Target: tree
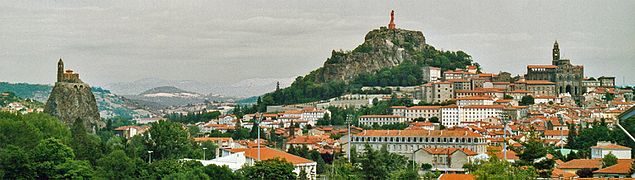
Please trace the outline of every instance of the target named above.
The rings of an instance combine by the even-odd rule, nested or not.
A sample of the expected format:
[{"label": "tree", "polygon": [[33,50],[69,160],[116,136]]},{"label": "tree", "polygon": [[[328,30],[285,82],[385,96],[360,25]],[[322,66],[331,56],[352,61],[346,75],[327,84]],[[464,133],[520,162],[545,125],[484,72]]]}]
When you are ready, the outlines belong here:
[{"label": "tree", "polygon": [[417,171],[413,169],[409,168],[405,168],[407,169],[400,169],[392,172],[389,179],[393,180],[397,180],[414,179],[419,179],[419,175]]},{"label": "tree", "polygon": [[71,148],[63,144],[59,139],[50,138],[41,141],[36,147],[32,150],[31,155],[33,158],[35,173],[36,171],[38,179],[46,179],[53,178],[57,175],[56,168],[57,166],[67,162],[75,158],[73,151]]},{"label": "tree", "polygon": [[108,179],[118,179],[137,178],[141,178],[143,173],[141,167],[138,166],[138,163],[143,161],[140,159],[133,159],[128,157],[123,150],[116,150],[101,158],[97,162],[97,171],[100,177]]},{"label": "tree", "polygon": [[28,153],[22,148],[14,145],[10,145],[5,148],[0,149],[0,171],[4,172],[4,177],[0,172],[0,178],[7,179],[35,179],[36,174],[34,173],[34,169],[32,160]]},{"label": "tree", "polygon": [[[218,149],[218,145],[210,141],[204,141],[206,142],[202,142],[200,146],[196,149],[198,149],[202,151],[204,150],[205,152],[205,160],[213,159],[217,156],[216,153],[216,149]],[[203,159],[203,155],[201,152],[201,159]],[[204,147],[205,149],[205,150],[203,149]]]},{"label": "tree", "polygon": [[325,170],[324,169],[326,164],[320,153],[316,150],[314,149],[309,152],[310,155],[310,159],[316,162],[317,164],[316,171],[318,174],[322,174]]},{"label": "tree", "polygon": [[537,176],[533,167],[528,165],[526,168],[522,167],[515,167],[510,163],[506,161],[495,158],[497,157],[493,157],[488,160],[480,163],[481,164],[476,164],[476,169],[473,173],[477,179],[485,179],[483,180],[490,179],[535,179]]},{"label": "tree", "polygon": [[247,166],[240,169],[239,171],[245,178],[250,179],[267,179],[290,180],[295,180],[297,175],[293,172],[294,168],[293,164],[281,159],[275,158],[257,162],[252,166]]},{"label": "tree", "polygon": [[502,99],[513,99],[513,97],[509,95],[504,95],[504,98]]},{"label": "tree", "polygon": [[172,159],[176,159],[185,157],[191,153],[193,145],[193,140],[189,138],[188,132],[183,127],[181,124],[169,121],[160,121],[156,123],[152,123],[152,127],[147,131],[143,137],[144,139],[144,144],[147,150],[153,150],[152,159],[160,160],[168,158]]},{"label": "tree", "polygon": [[525,106],[529,105],[534,104],[534,100],[533,96],[529,95],[525,96],[522,97],[520,103],[519,101],[519,105],[524,106]]},{"label": "tree", "polygon": [[616,165],[618,160],[616,156],[611,153],[613,152],[609,152],[602,160],[603,166],[603,168],[615,165],[615,163]]},{"label": "tree", "polygon": [[428,120],[432,123],[440,123],[439,120],[439,118],[437,117],[432,117]]},{"label": "tree", "polygon": [[585,169],[581,169],[577,171],[576,170],[576,175],[577,175],[581,178],[589,178],[593,177],[593,171],[597,170],[597,168],[589,169],[591,168],[583,168]]},{"label": "tree", "polygon": [[423,163],[421,166],[421,169],[425,171],[432,169],[433,166],[431,164],[427,163]]},{"label": "tree", "polygon": [[362,175],[360,174],[360,170],[355,166],[354,166],[350,163],[349,163],[344,159],[338,159],[333,162],[331,166],[326,168],[327,172],[326,174],[329,179],[340,179],[355,180],[362,179]]},{"label": "tree", "polygon": [[234,180],[241,179],[243,178],[233,172],[232,171],[228,166],[218,166],[214,164],[210,164],[210,165],[203,167],[203,171],[210,177],[212,177],[215,179],[232,179]]},{"label": "tree", "polygon": [[56,174],[51,177],[54,179],[92,179],[94,175],[94,172],[89,162],[84,160],[69,160],[59,165],[55,166],[55,170]]},{"label": "tree", "polygon": [[73,124],[72,131],[71,129],[72,135],[72,140],[70,145],[71,145],[78,160],[87,160],[94,164],[98,158],[102,155],[100,139],[93,135],[88,134],[86,130],[85,124],[82,118],[78,118]]}]

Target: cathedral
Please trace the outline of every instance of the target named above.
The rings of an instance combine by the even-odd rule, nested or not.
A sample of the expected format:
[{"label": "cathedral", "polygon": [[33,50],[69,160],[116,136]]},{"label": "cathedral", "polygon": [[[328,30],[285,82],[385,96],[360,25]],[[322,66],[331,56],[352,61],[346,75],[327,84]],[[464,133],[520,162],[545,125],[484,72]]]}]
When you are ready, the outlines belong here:
[{"label": "cathedral", "polygon": [[584,78],[584,67],[581,65],[572,65],[569,59],[561,59],[559,46],[557,41],[553,44],[552,55],[552,65],[527,65],[527,73],[525,77],[526,80],[545,80],[550,81],[555,83],[555,88],[556,94],[568,93],[569,94],[576,99],[582,96],[583,92],[583,86],[582,82]]}]

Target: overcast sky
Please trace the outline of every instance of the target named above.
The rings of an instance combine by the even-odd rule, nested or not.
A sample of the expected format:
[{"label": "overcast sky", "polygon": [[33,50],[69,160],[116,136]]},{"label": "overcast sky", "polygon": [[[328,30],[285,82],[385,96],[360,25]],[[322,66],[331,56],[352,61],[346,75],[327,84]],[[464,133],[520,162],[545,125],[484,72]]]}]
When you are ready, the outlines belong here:
[{"label": "overcast sky", "polygon": [[352,49],[362,42],[365,33],[388,23],[390,10],[396,10],[396,23],[398,28],[422,31],[428,43],[440,49],[465,51],[488,72],[506,71],[516,74],[526,73],[526,64],[549,64],[551,60],[551,48],[554,40],[558,40],[563,57],[571,59],[571,63],[585,65],[585,76],[615,76],[620,85],[625,77],[627,85],[635,83],[635,1],[534,1],[413,1],[260,1],[236,1],[232,0],[216,1],[135,1],[131,0],[86,2],[58,0],[54,1],[0,1],[0,81],[40,83],[52,83],[55,79],[56,61],[61,57],[69,68],[79,71],[84,82],[99,86],[115,82],[124,82],[147,78],[159,78],[171,80],[195,80],[211,83],[230,83],[253,78],[288,78],[306,74],[322,65],[333,49]]}]

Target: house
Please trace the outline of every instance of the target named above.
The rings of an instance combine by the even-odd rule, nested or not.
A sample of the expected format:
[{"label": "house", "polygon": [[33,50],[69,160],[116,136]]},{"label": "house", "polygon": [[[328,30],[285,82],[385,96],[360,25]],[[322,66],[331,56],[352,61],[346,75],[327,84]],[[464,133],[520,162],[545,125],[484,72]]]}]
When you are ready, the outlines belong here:
[{"label": "house", "polygon": [[608,142],[599,141],[596,146],[591,147],[591,158],[604,158],[607,154],[611,153],[617,157],[619,159],[631,159],[631,148],[622,146]]},{"label": "house", "polygon": [[414,156],[415,160],[419,164],[426,163],[432,165],[432,169],[441,171],[464,172],[463,165],[472,162],[472,158],[478,154],[470,149],[464,148],[424,148],[415,152]]},{"label": "house", "polygon": [[123,137],[127,139],[134,137],[134,136],[142,134],[150,128],[147,126],[122,126],[115,129],[114,129],[116,137],[117,136]]},{"label": "house", "polygon": [[[256,161],[273,159],[275,158],[279,158],[293,164],[294,168],[293,173],[299,174],[303,169],[307,174],[307,179],[316,179],[316,173],[317,163],[311,160],[307,159],[282,151],[275,149],[264,147],[261,148],[245,148],[223,149],[223,156],[218,159],[217,162],[225,162],[228,160],[234,160],[238,162],[243,162],[241,158],[244,157],[244,162],[242,166],[250,166],[254,165]],[[224,157],[229,156],[231,157],[231,155],[236,155],[231,158],[223,159]],[[245,154],[242,156],[238,153]]]},{"label": "house", "polygon": [[633,173],[631,173],[632,163],[633,165],[633,160],[631,159],[619,159],[617,164],[601,169],[594,171],[593,172],[593,176],[597,178],[628,178],[633,177]]},{"label": "house", "polygon": [[559,165],[556,168],[560,169],[566,172],[575,174],[577,170],[588,168],[588,169],[592,169],[597,168],[597,169],[602,168],[602,159],[574,159]]}]

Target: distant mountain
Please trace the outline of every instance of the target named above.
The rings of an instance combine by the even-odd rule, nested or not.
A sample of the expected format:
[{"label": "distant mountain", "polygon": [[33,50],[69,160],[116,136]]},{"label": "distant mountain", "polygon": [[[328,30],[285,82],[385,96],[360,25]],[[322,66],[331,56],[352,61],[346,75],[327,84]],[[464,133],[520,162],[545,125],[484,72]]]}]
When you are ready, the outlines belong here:
[{"label": "distant mountain", "polygon": [[146,97],[169,97],[188,98],[198,98],[203,97],[203,95],[196,93],[187,91],[171,86],[160,86],[162,87],[157,87],[147,90],[140,94],[139,95]]},{"label": "distant mountain", "polygon": [[204,102],[209,99],[204,95],[198,93],[186,91],[172,86],[160,86],[145,91],[137,95],[126,95],[125,97],[134,101],[149,108],[158,109],[170,106],[181,106],[191,104],[205,103]]},{"label": "distant mountain", "polygon": [[[112,93],[108,90],[97,87],[92,87],[91,91],[92,91],[95,97],[100,115],[103,118],[109,118],[117,116],[126,118],[141,117],[146,117],[150,115],[150,112],[138,106],[138,105],[123,97]],[[52,90],[52,86],[39,84],[17,83],[0,82],[0,92],[13,92],[17,97],[32,99],[45,104]]]},{"label": "distant mountain", "polygon": [[104,86],[116,94],[127,95],[137,95],[155,87],[170,86],[178,88],[187,91],[202,94],[207,94],[208,97],[213,99],[218,98],[224,98],[235,99],[261,95],[275,90],[277,82],[280,82],[280,87],[286,87],[290,85],[294,78],[259,78],[247,79],[234,83],[208,83],[190,80],[166,80],[155,78],[147,78],[129,82],[123,82],[108,84]]}]

